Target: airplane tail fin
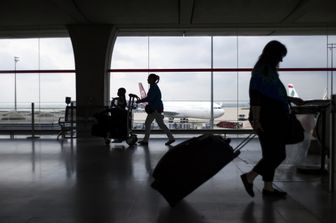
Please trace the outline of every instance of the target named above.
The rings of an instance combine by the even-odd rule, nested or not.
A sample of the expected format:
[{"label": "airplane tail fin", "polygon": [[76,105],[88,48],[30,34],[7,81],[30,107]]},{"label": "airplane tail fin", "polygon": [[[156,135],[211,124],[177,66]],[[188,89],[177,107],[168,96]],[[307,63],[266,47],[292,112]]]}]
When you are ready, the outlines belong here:
[{"label": "airplane tail fin", "polygon": [[141,99],[145,98],[147,95],[147,94],[142,84],[143,83],[138,83],[140,94]]},{"label": "airplane tail fin", "polygon": [[[298,98],[299,96],[295,89],[293,84],[289,83],[291,84],[288,84],[288,96],[293,97],[294,97]],[[325,91],[322,97],[322,100],[324,100],[328,99],[327,89],[325,89]]]},{"label": "airplane tail fin", "polygon": [[322,98],[323,100],[327,100],[328,98],[328,92],[326,87],[324,94]]},{"label": "airplane tail fin", "polygon": [[299,96],[295,89],[293,84],[289,83],[288,86],[288,96],[292,97],[299,98]]}]

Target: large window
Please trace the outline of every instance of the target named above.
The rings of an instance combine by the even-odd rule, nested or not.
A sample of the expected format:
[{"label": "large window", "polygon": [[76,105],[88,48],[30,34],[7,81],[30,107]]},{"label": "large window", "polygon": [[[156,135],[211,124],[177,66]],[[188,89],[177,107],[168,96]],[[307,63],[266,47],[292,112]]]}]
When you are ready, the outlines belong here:
[{"label": "large window", "polygon": [[[174,124],[179,122],[190,123],[195,122],[195,125],[184,125],[193,128],[208,128],[212,122],[210,118],[211,101],[214,108],[224,108],[224,115],[214,118],[214,126],[221,122],[226,122],[230,125],[249,128],[248,122],[243,120],[247,118],[249,103],[248,88],[250,76],[250,70],[241,71],[242,68],[252,68],[266,43],[272,39],[276,39],[284,43],[288,49],[288,53],[280,67],[285,68],[326,68],[335,67],[336,41],[336,36],[198,36],[173,36],[167,37],[151,36],[143,37],[118,37],[114,47],[111,64],[110,95],[114,97],[119,87],[125,87],[128,93],[134,93],[139,95],[139,82],[148,90],[147,79],[148,69],[163,69],[155,72],[161,77],[160,86],[167,110],[171,102],[178,102],[179,106],[175,106],[175,112],[181,112],[181,103],[188,104],[185,118],[167,116],[166,121]],[[4,114],[13,111],[21,112],[28,111],[33,101],[42,118],[49,115],[41,114],[51,108],[57,108],[64,111],[64,99],[67,95],[75,99],[75,73],[40,73],[39,70],[74,70],[74,58],[70,38],[39,38],[37,39],[0,39],[0,46],[0,102],[0,109]],[[331,71],[280,71],[280,76],[284,84],[293,83],[300,97],[304,99],[319,99],[327,92],[328,96],[335,92],[334,81]],[[201,110],[207,113],[208,118],[201,117],[197,119],[197,115],[187,116],[195,110],[198,114]],[[134,117],[143,123],[144,116],[139,109]],[[126,69],[115,73],[114,69]],[[217,71],[216,68],[231,69]],[[55,121],[61,114],[55,114]],[[30,72],[21,73],[22,69]],[[144,69],[139,71],[134,72],[135,69]],[[196,104],[205,106],[193,106]]]},{"label": "large window", "polygon": [[56,103],[64,102],[65,95],[75,97],[75,74],[51,73],[52,74],[40,73],[37,70],[51,70],[70,69],[74,70],[74,60],[71,42],[69,38],[49,38],[45,39],[18,39],[0,40],[0,62],[0,70],[23,70],[36,71],[32,73],[16,73],[16,90],[15,87],[15,74],[0,74],[0,103],[3,105],[7,103],[8,107],[13,107],[15,91],[19,108],[23,104],[32,102],[44,104]]},{"label": "large window", "polygon": [[[36,113],[35,122],[57,122],[58,118],[63,115],[65,104],[64,100],[67,95],[75,99],[75,73],[42,73],[38,70],[62,70],[67,69],[74,70],[74,57],[71,42],[69,38],[44,38],[38,39],[0,39],[0,69],[2,72],[0,75],[0,122],[3,124],[17,122],[31,122],[31,104],[34,103]],[[6,70],[12,72],[6,74]],[[28,72],[22,73],[23,69]]]},{"label": "large window", "polygon": [[[271,40],[275,39],[284,43],[288,49],[288,54],[280,65],[281,68],[325,68],[331,66],[331,50],[327,50],[328,43],[336,42],[335,36],[265,36],[252,37],[248,36],[228,37],[184,37],[118,37],[114,49],[111,66],[111,96],[113,97],[120,86],[125,87],[129,93],[139,94],[138,83],[141,82],[146,86],[147,71],[134,72],[130,71],[114,73],[112,69],[178,69],[171,72],[156,72],[161,78],[160,85],[164,102],[175,101],[191,101],[198,102],[211,101],[223,105],[225,112],[223,116],[215,119],[215,125],[222,121],[234,122],[228,124],[243,124],[242,126],[250,127],[246,122],[240,120],[247,119],[249,103],[248,88],[250,76],[250,71],[239,71],[240,68],[252,68],[257,60],[265,44]],[[323,71],[308,71],[303,72],[291,71],[280,71],[280,77],[285,85],[293,83],[300,97],[306,100],[311,99],[320,99],[327,91],[330,96],[330,90],[333,86],[331,72]],[[202,71],[184,72],[188,69],[214,68],[232,68],[238,70],[223,72],[206,72]],[[209,123],[209,119],[203,119],[204,126]],[[213,82],[213,88],[210,87]]]}]

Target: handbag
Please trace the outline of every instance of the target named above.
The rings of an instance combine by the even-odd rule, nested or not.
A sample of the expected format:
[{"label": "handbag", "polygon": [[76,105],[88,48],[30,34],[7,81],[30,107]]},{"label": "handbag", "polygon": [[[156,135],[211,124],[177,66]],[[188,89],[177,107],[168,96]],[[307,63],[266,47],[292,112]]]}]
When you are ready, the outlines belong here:
[{"label": "handbag", "polygon": [[145,107],[145,112],[148,114],[150,114],[154,112],[154,110],[148,103]]},{"label": "handbag", "polygon": [[[286,134],[286,139],[285,143],[288,144],[295,144],[303,141],[304,139],[304,130],[300,122],[296,117],[296,115],[291,111],[288,118],[288,128]],[[291,110],[292,110],[291,104],[290,106]]]}]

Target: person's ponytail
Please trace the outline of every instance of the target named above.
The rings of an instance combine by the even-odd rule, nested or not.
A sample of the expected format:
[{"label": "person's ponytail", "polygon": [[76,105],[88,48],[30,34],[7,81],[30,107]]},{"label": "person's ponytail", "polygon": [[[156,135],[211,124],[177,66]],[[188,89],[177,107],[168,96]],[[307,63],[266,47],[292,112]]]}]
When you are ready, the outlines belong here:
[{"label": "person's ponytail", "polygon": [[156,84],[159,83],[160,79],[161,78],[157,75],[156,74],[156,78],[155,82]]},{"label": "person's ponytail", "polygon": [[159,76],[153,73],[151,73],[150,75],[149,73],[149,78],[153,78],[155,84],[156,83],[157,84],[159,82],[160,78]]}]

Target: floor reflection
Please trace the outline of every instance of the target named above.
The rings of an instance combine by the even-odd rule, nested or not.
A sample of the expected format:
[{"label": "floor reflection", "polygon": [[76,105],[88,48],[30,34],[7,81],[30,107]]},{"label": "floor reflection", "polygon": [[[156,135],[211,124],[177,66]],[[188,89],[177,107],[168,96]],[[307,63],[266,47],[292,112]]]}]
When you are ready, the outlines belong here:
[{"label": "floor reflection", "polygon": [[[196,190],[175,207],[171,208],[162,196],[150,187],[152,180],[151,173],[160,159],[168,150],[163,139],[151,139],[148,147],[140,146],[128,147],[126,143],[106,145],[100,139],[68,140],[61,141],[41,139],[37,140],[0,140],[0,222],[52,222],[83,223],[92,222],[107,223],[111,222],[118,223],[142,222],[151,223],[212,223],[217,222],[268,223],[280,222],[289,223],[302,221],[307,223],[334,222],[335,216],[335,195],[328,193],[326,183],[323,176],[308,176],[300,174],[291,167],[286,165],[280,167],[275,180],[276,186],[288,192],[288,199],[281,200],[263,199],[261,192],[262,184],[261,179],[256,182],[256,197],[250,198],[245,192],[239,177],[242,172],[250,168],[254,161],[261,157],[259,148],[253,148],[243,152],[240,157],[227,166],[209,181]],[[258,143],[250,143],[249,147],[258,146]]]},{"label": "floor reflection", "polygon": [[191,205],[186,202],[182,201],[182,202],[177,205],[177,206],[173,208],[169,207],[165,207],[160,210],[159,212],[159,216],[156,223],[206,223],[206,221],[203,216],[194,209]]},{"label": "floor reflection", "polygon": [[111,191],[108,183],[109,173],[109,151],[104,148],[99,148],[87,147],[80,142],[78,144],[79,148],[77,151],[77,160],[76,164],[77,168],[77,179],[75,191],[76,213],[76,219],[78,223],[93,222],[99,222],[103,223],[111,222],[113,213],[113,209],[111,209]]}]

